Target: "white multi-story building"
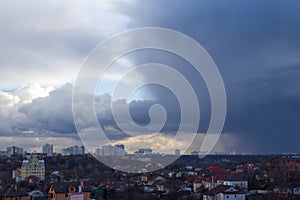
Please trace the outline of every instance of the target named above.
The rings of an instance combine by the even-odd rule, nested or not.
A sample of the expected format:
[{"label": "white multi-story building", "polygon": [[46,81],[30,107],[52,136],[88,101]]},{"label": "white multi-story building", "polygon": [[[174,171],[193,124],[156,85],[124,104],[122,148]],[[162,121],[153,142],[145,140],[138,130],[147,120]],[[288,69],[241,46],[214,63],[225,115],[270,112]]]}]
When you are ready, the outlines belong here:
[{"label": "white multi-story building", "polygon": [[125,153],[125,146],[122,144],[118,144],[116,145],[110,145],[102,146],[102,147],[100,150],[99,148],[95,150],[95,155],[98,156],[123,156]]},{"label": "white multi-story building", "polygon": [[248,191],[248,181],[242,179],[237,177],[230,177],[226,178],[223,178],[223,180],[219,180],[217,181],[217,185],[223,185],[235,187],[239,188],[244,191]]},{"label": "white multi-story building", "polygon": [[42,153],[47,154],[47,156],[52,156],[53,154],[53,144],[50,144],[46,143],[48,144],[43,145],[42,149]]},{"label": "white multi-story building", "polygon": [[102,146],[102,155],[105,156],[114,156],[115,154],[115,146],[109,145],[105,146]]},{"label": "white multi-story building", "polygon": [[62,154],[63,156],[70,155],[84,155],[85,153],[85,147],[83,146],[79,146],[75,145],[77,146],[70,147],[66,149],[62,149]]},{"label": "white multi-story building", "polygon": [[61,150],[62,156],[66,156],[70,155],[70,153],[68,149],[63,149]]},{"label": "white multi-story building", "polygon": [[77,145],[69,148],[70,150],[70,154],[73,155],[81,155],[85,154],[85,147],[83,146],[77,146]]}]

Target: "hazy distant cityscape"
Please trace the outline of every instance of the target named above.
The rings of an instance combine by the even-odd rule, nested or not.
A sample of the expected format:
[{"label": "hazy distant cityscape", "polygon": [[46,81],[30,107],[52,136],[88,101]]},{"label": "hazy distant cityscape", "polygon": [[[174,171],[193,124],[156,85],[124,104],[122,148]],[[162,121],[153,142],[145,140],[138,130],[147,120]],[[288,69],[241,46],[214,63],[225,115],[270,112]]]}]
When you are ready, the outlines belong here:
[{"label": "hazy distant cityscape", "polygon": [[[21,155],[29,153],[41,153],[47,156],[62,155],[62,156],[77,155],[91,154],[97,156],[123,156],[130,153],[127,152],[124,144],[108,145],[103,146],[100,148],[96,148],[94,152],[86,152],[86,150],[85,146],[79,146],[77,145],[68,147],[64,149],[63,149],[59,152],[55,152],[54,149],[54,144],[45,143],[42,147],[40,152],[37,151],[31,152],[24,151],[24,148],[16,146],[11,146],[6,148],[6,151],[0,150],[0,156],[6,156],[10,157],[13,155]],[[133,154],[139,154],[143,155],[150,154],[155,154],[159,155],[161,153],[153,151],[153,149],[149,148],[140,148],[133,152]],[[239,152],[232,149],[230,151],[226,152],[212,152],[209,154],[220,155],[246,155],[246,153]],[[186,153],[183,155],[200,155],[205,153],[206,152],[201,153],[200,151],[193,151],[187,154]],[[178,156],[182,155],[180,149],[174,149],[174,155]]]}]

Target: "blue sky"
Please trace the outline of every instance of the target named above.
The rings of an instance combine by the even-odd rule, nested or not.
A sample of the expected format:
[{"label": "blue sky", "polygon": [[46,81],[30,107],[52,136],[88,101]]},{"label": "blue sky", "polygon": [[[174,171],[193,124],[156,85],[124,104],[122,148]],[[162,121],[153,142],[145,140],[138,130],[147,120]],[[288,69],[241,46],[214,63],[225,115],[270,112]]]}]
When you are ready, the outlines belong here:
[{"label": "blue sky", "polygon": [[[72,87],[83,60],[95,46],[114,34],[131,29],[151,26],[169,28],[186,34],[201,44],[215,61],[223,78],[227,96],[227,115],[221,141],[217,150],[227,151],[232,148],[244,152],[270,153],[289,152],[299,152],[300,114],[300,1],[268,1],[264,0],[244,1],[124,1],[57,1],[45,2],[12,0],[0,2],[0,24],[1,28],[0,43],[0,108],[0,126],[1,148],[11,144],[32,148],[31,138],[35,138],[37,147],[46,142],[56,143],[59,149],[66,142],[71,145],[78,143],[71,108]],[[210,118],[209,100],[207,90],[201,78],[195,75],[188,64],[168,53],[148,50],[134,53],[119,60],[108,74],[103,85],[99,86],[99,94],[109,92],[120,75],[134,65],[150,62],[165,63],[187,76],[195,89],[203,109],[199,132],[205,132]],[[135,98],[141,100],[130,104],[133,117],[138,123],[149,123],[147,108],[154,103],[165,105],[170,114],[163,132],[168,136],[178,128],[179,114],[178,103],[168,91],[159,87],[149,86],[142,89]],[[108,108],[110,96],[104,95],[99,98],[99,118],[102,124],[113,137],[117,138],[121,136]],[[139,75],[145,79],[146,75]]]}]

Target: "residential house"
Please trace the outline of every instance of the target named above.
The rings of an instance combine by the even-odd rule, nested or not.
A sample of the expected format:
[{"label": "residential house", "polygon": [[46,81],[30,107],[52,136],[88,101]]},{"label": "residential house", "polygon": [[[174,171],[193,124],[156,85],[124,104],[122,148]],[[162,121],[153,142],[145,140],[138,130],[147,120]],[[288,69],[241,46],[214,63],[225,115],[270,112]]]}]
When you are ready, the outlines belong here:
[{"label": "residential house", "polygon": [[204,187],[209,190],[213,189],[213,188],[217,187],[218,183],[217,184],[217,179],[214,177],[210,177],[212,178],[206,178],[204,181]]},{"label": "residential house", "polygon": [[204,184],[205,178],[204,178],[200,176],[196,178],[195,179],[193,185],[193,192],[198,193],[201,191],[201,188],[204,188]]},{"label": "residential house", "polygon": [[203,200],[245,200],[245,193],[238,190],[231,186],[225,185],[220,185],[215,188],[209,191],[204,193],[203,198]]},{"label": "residential house", "polygon": [[210,177],[207,177],[205,178],[203,183],[205,188],[209,190],[210,190],[218,186],[219,184],[220,186],[220,182],[219,182],[221,179],[222,181],[225,175],[223,174],[218,174]]},{"label": "residential house", "polygon": [[247,190],[248,192],[248,181],[244,180],[242,177],[235,175],[229,175],[225,176],[217,181],[217,185],[224,185],[231,186],[236,188],[240,188],[242,190],[246,192]]},{"label": "residential house", "polygon": [[82,181],[80,182],[56,182],[52,184],[49,190],[48,195],[48,200],[68,200],[73,199],[82,200],[90,198],[91,192],[91,191],[90,187],[86,186],[84,182]]},{"label": "residential house", "polygon": [[241,173],[249,171],[255,171],[259,169],[259,167],[255,164],[252,162],[248,162],[242,165],[237,167],[236,170],[237,173]]}]

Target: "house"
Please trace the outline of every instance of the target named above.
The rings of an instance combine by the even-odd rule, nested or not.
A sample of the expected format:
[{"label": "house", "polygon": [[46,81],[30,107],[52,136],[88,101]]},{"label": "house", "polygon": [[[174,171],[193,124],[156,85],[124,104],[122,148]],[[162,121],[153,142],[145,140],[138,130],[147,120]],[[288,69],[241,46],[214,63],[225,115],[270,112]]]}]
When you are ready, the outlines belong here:
[{"label": "house", "polygon": [[273,189],[273,191],[274,193],[283,194],[298,196],[299,198],[300,194],[300,188],[299,183],[293,182],[289,182],[291,183],[280,185],[282,186]]},{"label": "house", "polygon": [[201,188],[204,188],[204,184],[205,178],[204,178],[200,176],[196,178],[195,179],[193,185],[193,192],[198,193],[201,191]]},{"label": "house", "polygon": [[236,170],[237,173],[241,173],[249,171],[249,170],[252,171],[258,170],[259,168],[257,165],[252,162],[248,162],[242,165],[237,167]]},{"label": "house", "polygon": [[217,179],[214,177],[210,177],[212,178],[206,178],[204,181],[204,187],[209,190],[213,189],[213,188],[217,187],[218,183],[217,184]]},{"label": "house", "polygon": [[231,186],[225,185],[220,185],[215,188],[203,194],[203,200],[245,200],[245,193],[238,190]]},{"label": "house", "polygon": [[32,196],[32,199],[35,199],[41,197],[48,196],[39,190],[34,190],[28,193],[31,198]]},{"label": "house", "polygon": [[292,190],[293,195],[300,195],[300,186],[296,187],[293,187]]},{"label": "house", "polygon": [[246,192],[247,190],[248,192],[248,181],[244,180],[242,177],[235,175],[226,175],[228,176],[224,176],[221,180],[220,178],[217,182],[217,185],[224,185],[231,186],[236,188],[240,188],[242,190]]},{"label": "house", "polygon": [[51,185],[48,194],[48,200],[69,200],[71,199],[82,200],[90,198],[91,191],[90,187],[86,186],[83,181],[79,181],[81,182],[56,182]]},{"label": "house", "polygon": [[161,175],[157,175],[157,176],[152,177],[148,179],[147,185],[148,185],[152,187],[152,186],[157,188],[158,191],[165,191],[165,187],[164,184],[166,183],[166,179],[165,177]]},{"label": "house", "polygon": [[30,195],[25,192],[21,191],[17,186],[13,186],[9,187],[1,191],[0,192],[0,200],[30,200]]},{"label": "house", "polygon": [[223,179],[225,175],[223,174],[217,174],[215,175],[210,177],[206,177],[203,182],[205,188],[209,190],[210,190],[216,187],[221,184],[220,180],[224,180]]},{"label": "house", "polygon": [[156,175],[158,176],[154,176],[152,177],[147,179],[147,184],[151,185],[155,185],[164,183],[166,180],[162,175]]}]

